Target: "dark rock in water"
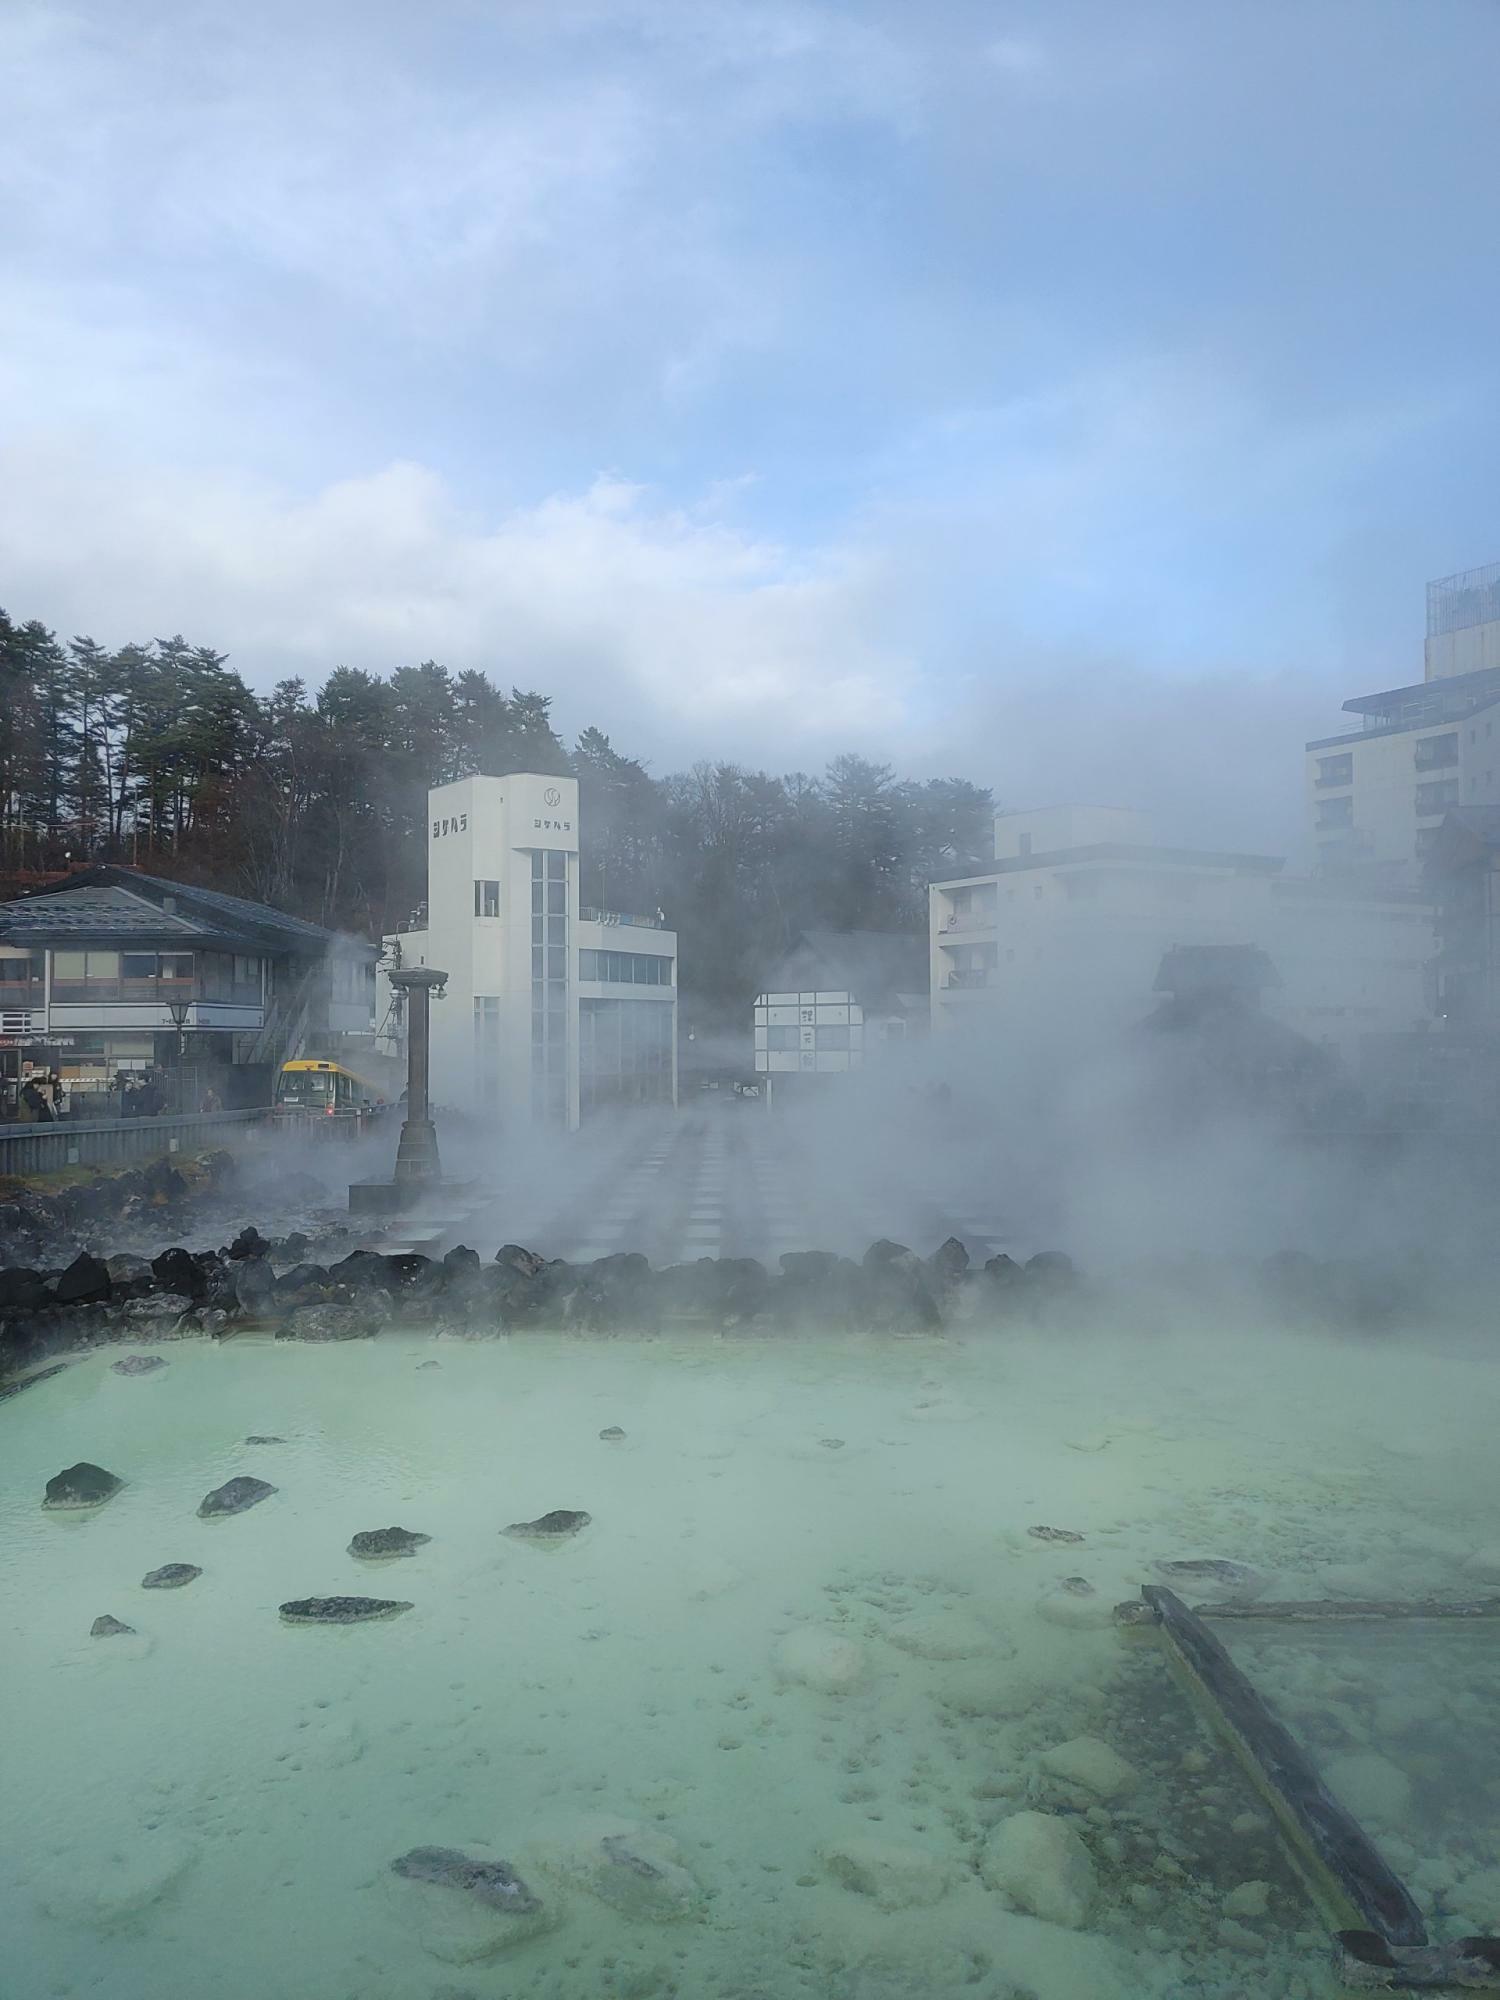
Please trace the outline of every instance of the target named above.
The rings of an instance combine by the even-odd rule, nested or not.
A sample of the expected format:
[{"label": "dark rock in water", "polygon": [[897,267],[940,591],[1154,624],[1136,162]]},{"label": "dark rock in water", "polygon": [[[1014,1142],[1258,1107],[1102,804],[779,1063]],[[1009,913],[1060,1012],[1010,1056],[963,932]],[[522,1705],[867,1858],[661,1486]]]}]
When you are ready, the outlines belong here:
[{"label": "dark rock in water", "polygon": [[1071,1576],[1061,1580],[1059,1587],[1063,1592],[1076,1597],[1087,1597],[1095,1594],[1095,1587],[1086,1579],[1080,1576]]},{"label": "dark rock in water", "polygon": [[300,1305],[320,1303],[334,1294],[335,1283],[326,1267],[311,1263],[301,1263],[274,1280],[274,1294],[278,1306],[294,1307]]},{"label": "dark rock in water", "polygon": [[922,1268],[922,1262],[909,1248],[887,1239],[877,1239],[866,1251],[862,1261],[867,1270],[885,1269],[893,1266],[915,1273]]},{"label": "dark rock in water", "polygon": [[1244,1588],[1261,1583],[1260,1575],[1248,1565],[1229,1559],[1206,1558],[1200,1559],[1166,1560],[1155,1562],[1155,1570],[1170,1582],[1197,1583],[1212,1583],[1228,1587]]},{"label": "dark rock in water", "polygon": [[928,1260],[928,1270],[934,1282],[945,1290],[958,1284],[969,1270],[970,1258],[967,1249],[959,1239],[950,1236]]},{"label": "dark rock in water", "polygon": [[818,1440],[820,1446],[832,1450],[842,1449],[845,1445],[845,1440],[833,1437],[826,1437]]},{"label": "dark rock in water", "polygon": [[935,1326],[941,1323],[941,1313],[931,1287],[931,1273],[923,1261],[907,1248],[883,1239],[872,1245],[863,1258],[863,1312],[868,1324],[877,1329],[898,1332]]},{"label": "dark rock in water", "polygon": [[496,1252],[494,1263],[504,1269],[513,1271],[523,1278],[533,1278],[539,1275],[546,1266],[547,1260],[537,1253],[515,1244],[505,1244]]},{"label": "dark rock in water", "polygon": [[162,1356],[133,1354],[124,1357],[112,1364],[112,1372],[126,1376],[137,1376],[152,1373],[166,1367],[168,1363]]},{"label": "dark rock in water", "polygon": [[1071,1258],[1065,1253],[1058,1251],[1041,1251],[1029,1258],[1024,1267],[1026,1275],[1030,1279],[1061,1285],[1071,1282],[1076,1276],[1076,1268]]},{"label": "dark rock in water", "polygon": [[624,1439],[626,1435],[622,1428],[618,1426],[610,1426],[600,1431],[599,1436],[602,1441],[619,1441]]},{"label": "dark rock in water", "polygon": [[241,1230],[227,1249],[227,1256],[234,1261],[257,1260],[265,1257],[270,1247],[267,1241],[261,1237],[257,1229],[252,1225]]},{"label": "dark rock in water", "polygon": [[1020,1284],[1023,1279],[1023,1268],[1018,1262],[1005,1253],[1000,1253],[986,1260],[984,1267],[985,1278],[995,1287],[1007,1288]]},{"label": "dark rock in water", "polygon": [[295,1624],[349,1624],[393,1617],[414,1607],[410,1601],[385,1600],[363,1596],[331,1596],[288,1601],[280,1606],[280,1615],[284,1622]]},{"label": "dark rock in water", "polygon": [[277,1435],[267,1434],[253,1434],[246,1437],[244,1441],[246,1445],[255,1446],[282,1444],[286,1442],[285,1438]]},{"label": "dark rock in water", "polygon": [[[263,1311],[271,1300],[276,1288],[276,1280],[268,1260],[262,1254],[243,1258],[232,1282],[235,1300],[242,1311],[253,1315]],[[231,1247],[231,1257],[235,1254]]]},{"label": "dark rock in water", "polygon": [[146,1589],[174,1589],[186,1586],[203,1574],[200,1567],[187,1563],[169,1563],[150,1572],[142,1579],[142,1587]]},{"label": "dark rock in water", "polygon": [[61,1306],[105,1302],[110,1298],[112,1287],[109,1271],[103,1261],[82,1252],[56,1279],[53,1290],[53,1301]]},{"label": "dark rock in water", "polygon": [[348,1547],[348,1554],[366,1560],[378,1560],[413,1556],[418,1547],[429,1544],[431,1536],[394,1526],[387,1528],[356,1533]]},{"label": "dark rock in water", "polygon": [[0,1311],[33,1309],[41,1305],[47,1297],[47,1282],[40,1271],[29,1268],[10,1268],[0,1270]]},{"label": "dark rock in water", "polygon": [[250,1476],[240,1476],[230,1480],[204,1497],[197,1511],[200,1518],[212,1518],[237,1514],[246,1510],[273,1494],[277,1489],[266,1481]]},{"label": "dark rock in water", "polygon": [[106,1614],[95,1619],[91,1626],[91,1637],[103,1637],[134,1634],[135,1629],[110,1615]]},{"label": "dark rock in water", "polygon": [[330,1278],[340,1285],[357,1288],[385,1286],[390,1280],[385,1257],[378,1252],[361,1249],[352,1252],[328,1268]]},{"label": "dark rock in water", "polygon": [[196,1301],[206,1293],[207,1283],[203,1270],[191,1254],[184,1248],[174,1247],[164,1251],[152,1260],[151,1269],[162,1289],[183,1293]]},{"label": "dark rock in water", "polygon": [[590,1524],[592,1517],[586,1512],[570,1510],[554,1510],[532,1521],[512,1523],[503,1530],[506,1535],[517,1538],[540,1540],[558,1540],[572,1536]]},{"label": "dark rock in water", "polygon": [[1048,1543],[1079,1544],[1084,1541],[1084,1536],[1076,1532],[1060,1528],[1042,1525],[1035,1525],[1028,1528],[1027,1533],[1034,1538]]},{"label": "dark rock in water", "polygon": [[415,1285],[427,1279],[435,1270],[442,1276],[441,1266],[435,1266],[433,1260],[418,1252],[401,1252],[382,1256],[381,1261],[385,1268],[384,1283],[402,1286]]},{"label": "dark rock in water", "polygon": [[108,1471],[90,1462],[79,1462],[48,1481],[45,1490],[44,1506],[52,1509],[84,1509],[100,1506],[121,1489],[124,1482]]},{"label": "dark rock in water", "polygon": [[452,1275],[459,1276],[479,1273],[482,1267],[479,1253],[463,1245],[458,1245],[446,1252],[442,1259],[442,1265]]},{"label": "dark rock in water", "polygon": [[392,1871],[408,1879],[432,1883],[469,1893],[486,1905],[520,1915],[534,1914],[543,1904],[514,1869],[504,1862],[477,1861],[459,1850],[436,1847],[417,1847],[392,1862]]},{"label": "dark rock in water", "polygon": [[435,1359],[431,1359],[418,1364],[418,1371],[440,1369],[441,1363]]}]

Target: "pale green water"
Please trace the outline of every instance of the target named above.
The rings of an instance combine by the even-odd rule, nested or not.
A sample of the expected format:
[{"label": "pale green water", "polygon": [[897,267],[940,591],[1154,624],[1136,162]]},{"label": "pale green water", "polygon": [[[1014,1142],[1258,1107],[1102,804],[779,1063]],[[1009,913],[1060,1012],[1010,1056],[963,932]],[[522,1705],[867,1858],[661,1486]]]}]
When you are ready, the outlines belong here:
[{"label": "pale green water", "polygon": [[[1271,1849],[1229,1829],[1246,1800],[1216,1756],[1174,1779],[1174,1721],[1148,1731],[1105,1614],[1165,1555],[1228,1554],[1267,1570],[1273,1595],[1321,1595],[1328,1578],[1474,1592],[1473,1552],[1493,1541],[1492,1368],[1478,1362],[1210,1334],[1155,1348],[1052,1336],[1029,1343],[383,1342],[373,1346],[173,1345],[157,1375],[119,1378],[105,1352],[0,1407],[0,1671],[5,1822],[2,2000],[354,2000],[670,1994],[887,2000],[899,1993],[1092,2000],[1139,1994],[1319,1992],[1320,1927],[1278,1876],[1267,1917],[1229,1945],[1218,1934],[1225,1884],[1263,1876]],[[1016,1914],[975,1869],[988,1828],[1022,1805],[1058,1806],[1037,1760],[1079,1734],[1100,1734],[1142,1768],[1139,1790],[1080,1819],[1101,1879],[1085,1928]],[[558,1919],[554,1929],[487,1960],[446,1963],[421,1890],[394,1881],[390,1860],[421,1844],[486,1847],[515,1861]],[[665,1833],[704,1894],[698,1913],[666,1923],[601,1902],[576,1860],[613,1823]],[[856,1683],[837,1693],[788,1681],[772,1662],[780,1640],[805,1624],[834,1627],[858,1648]],[[414,1601],[402,1619],[345,1630],[287,1629],[276,1614],[284,1598],[357,1591]],[[47,1477],[83,1457],[130,1482],[98,1515],[57,1518],[38,1506]],[[893,1895],[937,1898],[893,1909],[851,1885],[839,1851],[862,1839],[897,1846]],[[1173,1873],[1181,1784],[1220,1795],[1191,1837],[1248,1848]],[[560,1507],[587,1509],[594,1524],[568,1546],[544,1552],[501,1537],[504,1524]],[[194,1517],[203,1493],[241,1471],[272,1480],[278,1494],[242,1517],[207,1524]],[[433,1536],[415,1558],[371,1568],[344,1554],[351,1533],[395,1523]],[[178,1560],[205,1571],[183,1592],[142,1592],[145,1571]],[[1083,1546],[1045,1546],[1024,1534],[1033,1522],[1084,1532]],[[140,1640],[88,1637],[101,1612],[135,1626]],[[1089,1600],[1047,1596],[1074,1573],[1095,1585]]]}]

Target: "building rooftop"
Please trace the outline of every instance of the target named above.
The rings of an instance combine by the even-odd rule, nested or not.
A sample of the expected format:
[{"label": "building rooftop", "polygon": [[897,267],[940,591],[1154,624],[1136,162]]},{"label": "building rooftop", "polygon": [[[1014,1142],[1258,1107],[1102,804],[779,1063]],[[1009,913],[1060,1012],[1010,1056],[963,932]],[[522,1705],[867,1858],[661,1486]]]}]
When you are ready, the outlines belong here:
[{"label": "building rooftop", "polygon": [[1344,711],[1365,718],[1362,730],[1306,743],[1307,751],[1338,747],[1376,734],[1396,733],[1458,721],[1500,701],[1500,668],[1487,668],[1466,674],[1453,675],[1350,698],[1342,704]]},{"label": "building rooftop", "polygon": [[990,861],[968,876],[947,878],[929,886],[942,889],[1038,869],[1106,862],[1165,868],[1210,867],[1228,872],[1276,874],[1285,869],[1284,857],[1226,851],[1168,847],[1135,843],[1109,842]]},{"label": "building rooftop", "polygon": [[79,873],[68,886],[0,905],[0,940],[12,944],[97,944],[103,947],[132,944],[200,944],[233,950],[306,956],[335,950],[376,956],[374,947],[247,900],[152,876],[124,866],[108,865]]}]

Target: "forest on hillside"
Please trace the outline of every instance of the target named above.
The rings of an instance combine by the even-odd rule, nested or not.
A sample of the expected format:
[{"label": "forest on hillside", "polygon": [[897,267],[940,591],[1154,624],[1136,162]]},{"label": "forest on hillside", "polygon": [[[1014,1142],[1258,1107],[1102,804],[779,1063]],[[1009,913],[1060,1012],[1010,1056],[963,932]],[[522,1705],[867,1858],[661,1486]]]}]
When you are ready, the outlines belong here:
[{"label": "forest on hillside", "polygon": [[178,636],[109,649],[84,636],[64,642],[38,621],[15,623],[0,610],[0,871],[14,884],[71,866],[112,859],[243,895],[330,926],[374,937],[414,911],[424,891],[426,790],[469,774],[572,773],[580,781],[581,903],[631,912],[661,910],[684,937],[683,993],[707,1007],[739,1008],[773,956],[803,928],[923,929],[927,884],[989,852],[990,793],[959,778],[899,779],[890,766],[847,753],[817,774],[772,774],[717,760],[659,778],[591,726],[568,749],[552,725],[550,697],[428,660],[381,676],[339,665],[315,691],[296,678],[257,695],[223,654]]}]

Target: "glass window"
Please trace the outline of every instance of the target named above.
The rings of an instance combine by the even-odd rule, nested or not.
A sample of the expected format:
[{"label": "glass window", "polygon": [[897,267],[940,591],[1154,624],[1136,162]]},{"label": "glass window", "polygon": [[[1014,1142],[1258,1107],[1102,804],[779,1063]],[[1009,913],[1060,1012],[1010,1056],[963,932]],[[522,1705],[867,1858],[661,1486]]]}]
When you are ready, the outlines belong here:
[{"label": "glass window", "polygon": [[474,887],[474,916],[493,918],[500,915],[500,885],[498,880],[475,880]]},{"label": "glass window", "polygon": [[563,981],[567,978],[566,947],[547,946],[546,951],[546,975],[550,980]]},{"label": "glass window", "polygon": [[582,948],[579,953],[579,979],[595,980],[599,977],[598,962],[601,955],[596,949]]},{"label": "glass window", "polygon": [[532,980],[538,980],[545,976],[544,952],[540,946],[533,946],[532,953]]},{"label": "glass window", "polygon": [[87,954],[87,975],[90,980],[119,980],[121,955],[118,951],[100,951],[90,950]]},{"label": "glass window", "polygon": [[157,954],[153,953],[122,953],[121,958],[121,975],[125,980],[154,981],[157,975]]},{"label": "glass window", "polygon": [[551,850],[546,852],[546,873],[549,881],[566,880],[566,854],[561,851]]},{"label": "glass window", "polygon": [[567,886],[565,882],[548,882],[547,887],[547,899],[546,906],[548,914],[565,915],[567,908]]},{"label": "glass window", "polygon": [[86,977],[87,955],[81,951],[60,950],[53,953],[53,970],[55,979],[80,980]]},{"label": "glass window", "polygon": [[160,957],[160,977],[164,979],[181,980],[189,980],[193,977],[194,961],[192,953],[162,953]]},{"label": "glass window", "polygon": [[531,891],[531,905],[533,913],[540,913],[544,906],[544,884],[534,876]]},{"label": "glass window", "polygon": [[565,916],[553,915],[546,919],[548,944],[565,945],[567,941],[567,920]]},{"label": "glass window", "polygon": [[531,874],[533,881],[541,881],[543,874],[543,855],[541,850],[533,850],[531,854]]}]

